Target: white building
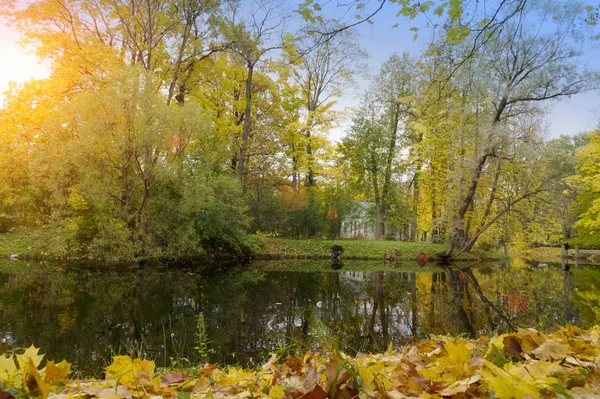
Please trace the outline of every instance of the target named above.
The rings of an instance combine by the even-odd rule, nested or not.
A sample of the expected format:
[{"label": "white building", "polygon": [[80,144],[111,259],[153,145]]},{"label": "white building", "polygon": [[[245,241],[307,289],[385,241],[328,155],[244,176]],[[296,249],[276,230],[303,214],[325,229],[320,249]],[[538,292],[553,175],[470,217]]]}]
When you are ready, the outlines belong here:
[{"label": "white building", "polygon": [[[353,239],[375,239],[375,204],[371,202],[355,201],[342,211],[341,216],[341,223],[340,238]],[[396,225],[386,223],[385,228],[385,235],[387,239],[403,240],[410,236],[410,224],[406,224],[400,228]],[[408,236],[406,234],[408,231]]]},{"label": "white building", "polygon": [[341,238],[353,238],[374,239],[375,235],[375,226],[374,219],[375,203],[356,201],[351,204],[342,212],[341,217],[342,221],[340,234]]}]

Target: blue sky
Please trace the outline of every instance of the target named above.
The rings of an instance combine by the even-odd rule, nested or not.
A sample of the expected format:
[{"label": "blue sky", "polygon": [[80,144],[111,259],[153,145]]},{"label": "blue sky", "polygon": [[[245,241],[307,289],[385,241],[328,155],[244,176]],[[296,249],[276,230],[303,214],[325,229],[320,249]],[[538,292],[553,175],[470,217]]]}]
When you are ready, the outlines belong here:
[{"label": "blue sky", "polygon": [[[361,35],[360,43],[368,52],[370,56],[368,62],[370,72],[376,73],[379,67],[389,56],[395,52],[399,54],[406,51],[417,56],[424,50],[432,35],[432,29],[427,27],[427,20],[423,17],[414,21],[402,16],[395,16],[399,6],[393,4],[387,4],[374,18],[374,24],[363,24],[357,28]],[[554,138],[564,134],[571,135],[595,129],[600,125],[600,90],[578,94],[567,99],[547,102],[547,138]],[[348,90],[339,102],[339,106],[357,106],[359,102],[360,92],[367,87],[367,81],[359,78],[353,90]],[[600,71],[600,52],[596,46],[595,51],[588,52],[584,58],[590,68]],[[412,26],[420,28],[418,40],[413,40],[414,32],[410,31]],[[343,134],[343,127],[334,133],[335,138]],[[400,25],[396,28],[391,28],[396,23]],[[347,126],[347,122],[342,126]]]}]

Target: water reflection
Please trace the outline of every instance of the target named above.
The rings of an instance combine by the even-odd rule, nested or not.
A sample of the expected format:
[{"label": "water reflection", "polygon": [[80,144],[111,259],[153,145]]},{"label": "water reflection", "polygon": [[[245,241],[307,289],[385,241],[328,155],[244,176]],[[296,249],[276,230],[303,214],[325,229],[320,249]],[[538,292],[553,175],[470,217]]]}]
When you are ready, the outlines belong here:
[{"label": "water reflection", "polygon": [[332,271],[328,264],[322,265],[327,272],[295,272],[267,271],[257,266],[208,276],[180,270],[130,270],[108,271],[76,270],[9,270],[0,264],[0,352],[34,343],[55,359],[68,359],[85,375],[99,375],[112,354],[126,353],[154,358],[158,365],[168,365],[175,361],[186,362],[208,361],[232,364],[252,364],[262,361],[270,351],[301,351],[321,345],[337,345],[346,351],[382,351],[392,342],[395,346],[432,334],[463,334],[474,337],[496,330],[506,331],[513,327],[535,327],[545,329],[567,323],[590,325],[600,318],[600,272],[584,267],[564,271],[560,264],[541,268],[527,265],[507,268],[499,265],[472,267],[447,265],[432,272],[403,271],[367,272],[351,270]]}]

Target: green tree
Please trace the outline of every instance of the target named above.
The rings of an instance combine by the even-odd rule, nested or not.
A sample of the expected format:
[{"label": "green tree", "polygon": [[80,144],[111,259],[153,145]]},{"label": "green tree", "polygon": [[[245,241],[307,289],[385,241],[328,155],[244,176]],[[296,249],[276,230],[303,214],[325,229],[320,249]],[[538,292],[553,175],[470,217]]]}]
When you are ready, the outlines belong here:
[{"label": "green tree", "polygon": [[571,180],[578,191],[576,207],[579,211],[579,220],[573,225],[576,229],[578,238],[583,245],[587,245],[600,246],[599,236],[600,226],[600,131],[596,130],[587,135],[587,144],[577,150],[577,173]]},{"label": "green tree", "polygon": [[353,120],[353,124],[344,142],[347,157],[353,166],[358,176],[368,182],[369,190],[376,205],[376,214],[375,237],[379,239],[385,237],[387,216],[394,201],[394,194],[396,190],[402,166],[399,161],[399,153],[403,124],[406,120],[407,101],[405,99],[412,94],[411,79],[411,62],[406,54],[402,57],[394,55],[383,65],[379,74],[374,78],[372,86],[365,96],[359,110]]}]

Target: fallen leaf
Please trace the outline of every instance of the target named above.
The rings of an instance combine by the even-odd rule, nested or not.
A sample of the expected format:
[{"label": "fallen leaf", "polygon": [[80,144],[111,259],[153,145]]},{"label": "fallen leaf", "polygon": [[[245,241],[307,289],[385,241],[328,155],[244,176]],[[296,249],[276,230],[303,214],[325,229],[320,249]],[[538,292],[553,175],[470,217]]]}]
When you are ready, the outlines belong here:
[{"label": "fallen leaf", "polygon": [[538,359],[547,361],[558,360],[562,360],[568,356],[573,354],[573,351],[568,348],[563,344],[556,342],[557,341],[548,340],[532,352]]},{"label": "fallen leaf", "polygon": [[44,381],[48,384],[53,384],[57,382],[66,381],[70,373],[71,368],[71,364],[64,360],[57,364],[52,360],[47,362],[45,369]]},{"label": "fallen leaf", "polygon": [[309,391],[305,393],[301,396],[298,398],[303,399],[326,399],[328,398],[328,394],[317,384]]},{"label": "fallen leaf", "polygon": [[178,384],[186,380],[186,375],[182,372],[178,372],[176,373],[170,373],[166,375],[161,378],[161,383],[166,384],[164,385]]},{"label": "fallen leaf", "polygon": [[155,365],[153,361],[138,359],[133,360],[128,356],[114,356],[112,364],[106,368],[106,378],[115,381],[119,384],[128,385],[126,386],[134,387],[138,385],[142,382],[150,382],[154,375]]},{"label": "fallen leaf", "polygon": [[498,367],[489,361],[485,361],[484,367],[482,368],[481,372],[485,382],[491,391],[493,391],[492,396],[498,399],[512,399],[530,397],[534,398],[539,396],[539,390],[534,386],[524,381],[516,376],[511,375],[504,370]]},{"label": "fallen leaf", "polygon": [[439,395],[444,396],[452,396],[458,393],[462,393],[466,392],[470,385],[480,380],[483,377],[480,375],[475,375],[462,380],[456,381],[444,389],[438,392]]}]

